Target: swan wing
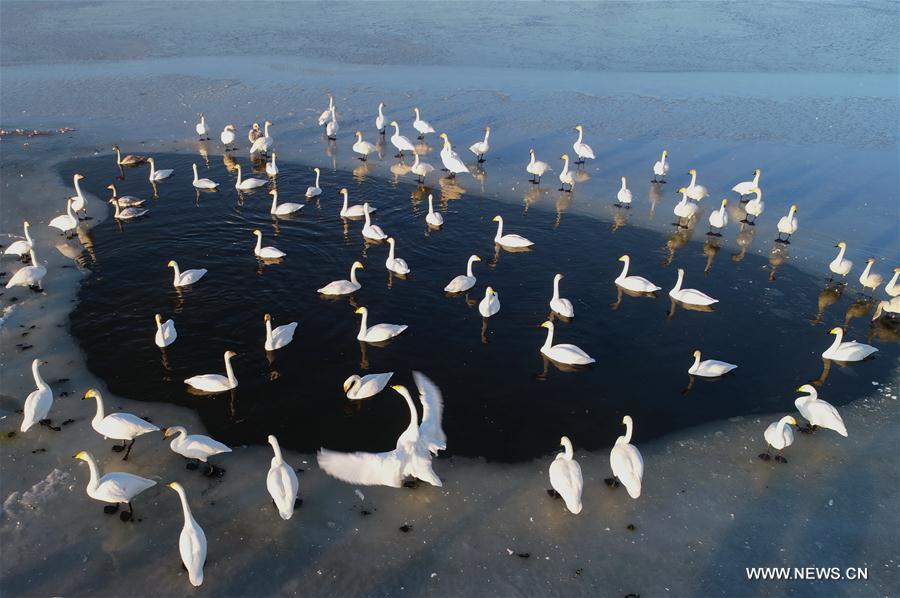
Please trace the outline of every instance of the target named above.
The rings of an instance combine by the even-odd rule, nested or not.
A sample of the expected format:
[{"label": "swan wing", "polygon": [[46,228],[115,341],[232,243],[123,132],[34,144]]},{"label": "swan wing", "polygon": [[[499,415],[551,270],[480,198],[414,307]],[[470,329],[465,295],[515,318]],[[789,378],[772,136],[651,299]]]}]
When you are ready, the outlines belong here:
[{"label": "swan wing", "polygon": [[358,399],[370,397],[382,391],[393,376],[393,372],[385,372],[387,373],[372,374],[364,376],[361,380],[361,384],[359,390],[354,398]]},{"label": "swan wing", "polygon": [[267,488],[270,494],[277,506],[281,517],[286,520],[290,519],[293,513],[294,505],[299,487],[298,479],[293,469],[287,463],[282,462],[279,464],[271,466],[267,476]]},{"label": "swan wing", "polygon": [[475,279],[466,275],[460,275],[453,278],[444,289],[444,291],[453,293],[462,292],[471,289],[475,283]]},{"label": "swan wing", "polygon": [[[121,412],[111,414],[105,417],[100,423],[101,434],[110,438],[119,439],[130,439],[150,432],[159,431],[158,427],[133,414]],[[108,429],[110,433],[105,433]]]},{"label": "swan wing", "polygon": [[614,474],[622,483],[632,498],[639,498],[641,491],[641,484],[643,473],[643,462],[641,454],[635,446],[624,442],[618,442],[611,451],[610,456],[610,463]]},{"label": "swan wing", "polygon": [[401,488],[402,482],[401,468],[402,464],[396,450],[380,453],[370,453],[364,452],[346,453],[320,449],[317,455],[317,460],[320,467],[331,476],[348,483],[363,485],[382,485]]},{"label": "swan wing", "polygon": [[845,437],[848,435],[845,425],[840,415],[835,407],[823,400],[818,399],[813,401],[808,401],[807,411],[809,418],[805,413],[804,416],[811,424],[830,429],[835,431]]},{"label": "swan wing", "polygon": [[100,478],[96,493],[111,499],[121,499],[117,502],[128,502],[135,496],[156,484],[156,482],[136,475],[125,472],[115,472],[104,475]]},{"label": "swan wing", "polygon": [[577,461],[566,459],[561,453],[551,464],[549,470],[551,485],[563,498],[569,511],[575,514],[579,513],[582,509],[581,497],[583,489],[583,478],[581,468]]},{"label": "swan wing", "polygon": [[179,540],[179,549],[180,555],[185,566],[188,571],[191,584],[195,586],[201,585],[203,580],[203,568],[205,563],[207,552],[207,542],[205,534],[200,526],[194,521],[185,522]]},{"label": "swan wing", "polygon": [[292,322],[288,324],[280,326],[273,330],[273,339],[276,345],[281,346],[289,344],[293,339],[294,334],[298,324],[297,322]]},{"label": "swan wing", "polygon": [[443,401],[440,389],[426,376],[422,372],[414,371],[413,375],[414,381],[419,392],[419,399],[423,408],[422,422],[419,428],[419,440],[431,453],[436,455],[439,450],[446,450],[447,442],[446,434],[442,428]]},{"label": "swan wing", "polygon": [[53,396],[52,391],[48,388],[38,389],[29,394],[24,405],[24,415],[20,430],[23,432],[27,431],[30,427],[44,419],[46,419],[53,402]]}]

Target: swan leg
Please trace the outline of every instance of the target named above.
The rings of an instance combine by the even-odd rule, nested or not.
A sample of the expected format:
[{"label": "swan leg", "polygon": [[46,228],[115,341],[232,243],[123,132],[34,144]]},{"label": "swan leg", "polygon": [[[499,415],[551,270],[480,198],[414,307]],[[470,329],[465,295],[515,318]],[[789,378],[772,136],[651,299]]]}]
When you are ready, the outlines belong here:
[{"label": "swan leg", "polygon": [[113,445],[110,449],[114,452],[121,452],[125,450],[126,448],[126,440],[121,440],[122,444],[120,445]]},{"label": "swan leg", "polygon": [[103,510],[105,514],[111,515],[116,513],[119,509],[119,505],[120,504],[116,503],[113,505],[107,505],[103,507]]},{"label": "swan leg", "polygon": [[405,479],[401,485],[405,488],[414,489],[418,488],[419,484],[419,480],[413,477]]},{"label": "swan leg", "polygon": [[134,517],[133,510],[132,506],[130,502],[127,503],[128,511],[123,511],[120,515],[120,520],[124,522],[131,521]]},{"label": "swan leg", "polygon": [[778,452],[780,453],[774,457],[774,460],[781,463],[785,464],[787,463],[787,459],[783,456],[783,450]]},{"label": "swan leg", "polygon": [[192,471],[198,469],[199,465],[199,461],[195,460],[191,460],[186,464],[185,468]]},{"label": "swan leg", "polygon": [[767,445],[765,453],[758,454],[758,458],[762,460],[767,461],[771,460],[770,450],[771,446]]},{"label": "swan leg", "polygon": [[555,489],[551,488],[547,490],[547,494],[551,497],[555,499],[559,499],[562,497],[561,496]]},{"label": "swan leg", "polygon": [[123,458],[123,460],[127,460],[130,453],[135,442],[136,438],[133,438],[129,444],[128,445],[127,449]]},{"label": "swan leg", "polygon": [[608,487],[612,489],[616,489],[620,487],[620,482],[614,477],[611,478],[606,478],[605,477],[604,482]]},{"label": "swan leg", "polygon": [[48,419],[44,419],[39,421],[39,424],[51,430],[56,431],[61,431],[61,427],[57,426],[53,426],[51,421],[48,417]]}]

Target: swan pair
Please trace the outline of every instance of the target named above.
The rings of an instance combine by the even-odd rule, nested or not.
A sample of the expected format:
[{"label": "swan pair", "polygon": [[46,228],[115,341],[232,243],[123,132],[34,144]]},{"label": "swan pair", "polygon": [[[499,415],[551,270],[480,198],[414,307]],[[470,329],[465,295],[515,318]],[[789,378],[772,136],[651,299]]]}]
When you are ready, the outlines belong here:
[{"label": "swan pair", "polygon": [[238,354],[228,350],[224,354],[224,360],[226,372],[225,376],[218,374],[207,374],[194,376],[184,380],[185,384],[200,392],[213,394],[230,390],[238,386],[238,381],[235,377],[230,360]]},{"label": "swan pair", "polygon": [[387,341],[399,335],[409,327],[406,325],[383,323],[376,324],[370,327],[367,324],[368,311],[366,307],[358,307],[354,313],[361,314],[360,328],[357,336],[357,340],[369,343],[375,343]]},{"label": "swan pair", "polygon": [[[112,450],[116,452],[126,451],[123,460],[127,460],[137,437],[149,433],[159,431],[158,427],[143,419],[130,413],[119,412],[106,415],[102,396],[98,390],[90,389],[83,395],[82,400],[96,399],[96,412],[91,424],[93,429],[106,439],[121,440],[123,445],[112,446]],[[131,441],[126,446],[126,441]]]},{"label": "swan pair", "polygon": [[6,283],[5,288],[10,289],[14,287],[28,287],[36,291],[43,291],[42,282],[47,273],[47,268],[39,263],[34,248],[31,248],[28,253],[30,261],[30,265],[23,266],[14,273]]},{"label": "swan pair", "polygon": [[350,294],[360,289],[361,285],[356,278],[356,269],[364,269],[363,263],[356,261],[352,265],[350,272],[350,280],[339,280],[331,282],[316,291],[324,295],[337,296]]},{"label": "swan pair", "polygon": [[569,344],[561,344],[553,345],[554,325],[551,321],[545,321],[540,326],[547,329],[547,334],[545,342],[540,350],[542,354],[552,361],[568,365],[586,365],[596,362],[587,353],[575,345]]}]

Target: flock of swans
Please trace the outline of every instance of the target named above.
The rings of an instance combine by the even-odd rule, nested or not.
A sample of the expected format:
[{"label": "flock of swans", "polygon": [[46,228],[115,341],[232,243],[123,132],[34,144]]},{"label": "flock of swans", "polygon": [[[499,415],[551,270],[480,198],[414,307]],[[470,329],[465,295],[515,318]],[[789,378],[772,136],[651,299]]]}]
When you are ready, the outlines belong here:
[{"label": "flock of swans", "polygon": [[[409,476],[439,487],[442,483],[432,466],[433,457],[448,446],[442,424],[443,399],[437,386],[424,373],[412,372],[422,412],[421,423],[416,403],[405,385],[390,386],[409,408],[409,423],[391,451],[343,453],[322,448],[317,455],[318,465],[329,475],[352,484],[400,487]],[[90,474],[87,495],[108,504],[104,511],[115,514],[124,503],[123,521],[133,518],[132,499],[157,482],[131,473],[112,471],[102,474],[92,454],[81,450],[74,457],[87,463]],[[91,388],[82,398],[95,400],[96,412],[90,425],[103,438],[122,442],[111,447],[128,459],[137,437],[161,431],[157,426],[130,413],[106,413],[101,393]],[[640,497],[644,468],[640,451],[631,442],[635,422],[627,414],[622,421],[626,432],[615,441],[609,456],[613,477],[606,480],[610,486],[623,485],[632,499]],[[582,511],[583,476],[570,439],[564,435],[559,442],[563,449],[550,464],[551,494],[562,497],[568,510],[576,514]],[[168,485],[178,496],[185,519],[178,547],[193,586],[202,584],[207,545],[205,533],[194,517],[185,489],[175,481]],[[189,460],[188,467],[195,470],[203,462],[209,475],[217,470],[208,459],[232,450],[209,436],[190,434],[183,426],[171,426],[161,430],[173,452]],[[276,437],[267,436],[274,453],[265,482],[281,519],[291,519],[300,486],[293,468],[286,464]],[[411,266],[396,254],[397,241],[373,221],[374,206],[349,203],[348,190],[343,187],[340,218],[364,220],[360,233],[366,240],[387,242],[389,251],[384,267],[397,275],[408,275]],[[240,191],[264,187],[279,176],[271,120],[253,124],[248,133],[251,157],[268,156],[265,169],[268,179],[244,178],[238,164],[235,188]],[[30,262],[12,276],[5,287],[24,286],[39,290],[47,270],[37,259],[29,222],[23,222],[24,238],[9,245],[3,253]],[[839,412],[806,384],[794,404],[810,429],[827,428],[848,436]],[[37,388],[25,399],[22,433],[39,424],[51,427],[52,391],[40,372],[41,360],[32,362],[32,374]],[[401,158],[406,151],[415,154],[412,171],[422,182],[435,168],[422,160],[410,138],[401,135],[397,120],[388,120],[380,103],[375,120],[376,134],[385,135],[388,127],[394,128],[389,140]],[[586,351],[572,344],[554,344],[554,323],[543,321],[547,336],[539,352],[556,363],[584,367],[596,362]],[[690,182],[677,191],[682,196],[673,209],[680,227],[689,227],[698,212],[699,202],[709,195],[694,169],[689,170]],[[203,374],[184,379],[185,385],[200,393],[221,393],[239,386],[231,362],[235,352],[224,352],[224,374]],[[778,451],[775,460],[786,462],[782,452],[793,443],[797,419],[789,414],[765,428],[766,451],[759,458],[771,459],[771,449]],[[66,235],[71,234],[88,208],[81,186],[82,174],[73,175],[75,195],[66,199],[65,213],[52,219],[48,225]],[[347,377],[342,386],[348,400],[368,399],[382,392],[392,379],[393,372]],[[823,358],[843,362],[861,361],[878,350],[868,345],[843,339],[843,328],[833,328],[834,341],[822,354]],[[405,332],[406,324],[370,323],[367,307],[357,307],[360,323],[357,339],[367,343],[383,343]],[[732,187],[745,206],[748,226],[764,213],[759,168],[752,179]],[[685,306],[706,310],[720,301],[697,289],[683,287],[686,272],[680,267],[669,297]],[[623,269],[614,282],[621,290],[652,298],[663,287],[630,272],[631,257],[622,255]],[[108,186],[116,220],[137,220],[149,212],[140,198],[118,195],[115,185]],[[292,342],[297,321],[274,327],[271,315],[265,314],[265,351],[278,351]],[[739,366],[715,359],[702,360],[698,349],[688,374],[712,379],[727,375]],[[362,288],[356,272],[365,267],[357,260],[350,268],[349,279],[332,281],[316,290],[326,296],[351,295]],[[118,166],[148,165],[151,184],[171,178],[173,169],[157,169],[153,158],[125,155],[114,145]],[[503,218],[497,214],[495,244],[510,251],[530,248],[534,242],[518,234],[505,232]],[[477,285],[472,266],[482,258],[471,254],[464,273],[456,276],[443,288],[448,293],[464,293]],[[575,317],[573,302],[559,295],[563,274],[555,274],[549,306],[553,313],[568,319]],[[469,171],[444,132],[441,160],[448,177]],[[890,299],[879,303],[876,315],[900,313],[899,267],[884,288]],[[162,349],[179,339],[174,320],[154,314],[156,330],[153,342]],[[183,287],[200,283],[208,271],[202,268],[182,270],[174,259],[167,263],[173,271],[172,286]],[[797,205],[777,222],[778,242],[786,243],[798,231]],[[485,319],[497,315],[501,308],[499,293],[488,285],[477,310]],[[337,110],[332,97],[317,122],[333,140],[339,131]],[[263,245],[262,231],[253,230],[256,242],[252,252],[261,260],[283,260],[288,256],[276,247]],[[596,157],[591,147],[584,142],[585,129],[579,124],[573,148],[576,167]],[[837,257],[828,265],[832,275],[846,278],[854,266],[845,256],[847,244],[839,241]],[[535,186],[552,169],[531,150],[525,169]],[[710,234],[718,235],[728,226],[727,197],[709,216]],[[271,214],[277,217],[289,216],[303,209],[304,204],[279,202],[277,189],[272,188]],[[874,291],[885,281],[872,271],[874,259],[869,260],[859,279],[863,291]],[[491,127],[484,128],[484,137],[468,148],[479,163],[489,154]],[[653,184],[663,184],[669,173],[668,150],[652,165]],[[412,126],[420,139],[437,132],[416,107]],[[352,149],[364,161],[376,148],[356,130]],[[236,127],[231,123],[222,130],[220,138],[225,153],[237,150]],[[570,192],[576,183],[567,153],[559,177],[563,192]],[[192,185],[199,190],[215,190],[220,184],[200,176],[194,163]],[[623,175],[616,205],[626,208],[632,204],[633,196]],[[440,229],[445,223],[428,196],[427,226]],[[195,131],[201,140],[208,140],[211,130],[202,112]],[[306,199],[322,195],[318,167],[314,184],[305,191]]]}]

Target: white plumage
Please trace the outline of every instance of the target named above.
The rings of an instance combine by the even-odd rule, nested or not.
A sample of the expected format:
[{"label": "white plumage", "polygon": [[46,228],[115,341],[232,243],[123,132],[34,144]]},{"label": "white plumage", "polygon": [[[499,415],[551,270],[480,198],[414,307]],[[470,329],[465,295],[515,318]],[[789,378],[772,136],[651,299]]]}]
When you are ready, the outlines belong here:
[{"label": "white plumage", "polygon": [[580,513],[582,509],[582,502],[581,498],[583,487],[583,475],[579,464],[573,457],[573,448],[569,437],[563,436],[560,443],[565,449],[563,453],[557,454],[549,469],[549,475],[552,488],[564,499],[567,509],[574,514]]},{"label": "white plumage", "polygon": [[273,449],[274,453],[267,476],[267,489],[275,504],[283,520],[288,520],[292,517],[299,488],[299,481],[293,468],[283,460],[283,456],[278,441],[274,435],[268,435],[268,441]]},{"label": "white plumage", "polygon": [[633,419],[627,415],[621,421],[626,427],[626,434],[617,438],[616,442],[610,453],[610,463],[613,474],[625,487],[630,497],[636,499],[640,497],[642,489],[643,465],[642,457],[638,449],[630,443],[633,431]]}]

